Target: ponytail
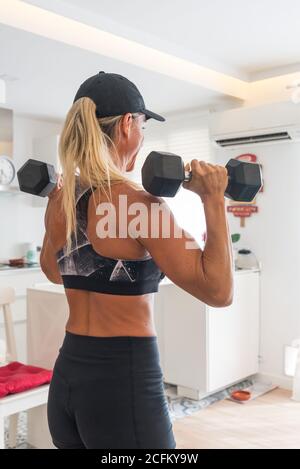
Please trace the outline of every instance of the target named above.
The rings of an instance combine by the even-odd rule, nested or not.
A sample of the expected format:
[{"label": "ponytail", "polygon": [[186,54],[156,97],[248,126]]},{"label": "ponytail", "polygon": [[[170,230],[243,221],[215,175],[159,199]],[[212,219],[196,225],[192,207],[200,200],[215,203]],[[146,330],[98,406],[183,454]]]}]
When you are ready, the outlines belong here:
[{"label": "ponytail", "polygon": [[[125,181],[134,188],[141,188],[138,184],[130,180],[115,164],[111,156],[112,149],[117,153],[114,141],[122,116],[96,118],[96,104],[89,98],[85,97],[76,101],[68,112],[60,138],[59,145],[59,157],[62,170],[63,183],[62,194],[62,208],[66,222],[67,254],[72,250],[72,233],[74,233],[77,245],[75,193],[76,176],[80,177],[80,186],[98,188],[105,193],[109,200],[111,200],[111,185]],[[95,197],[94,202],[96,207]]]}]

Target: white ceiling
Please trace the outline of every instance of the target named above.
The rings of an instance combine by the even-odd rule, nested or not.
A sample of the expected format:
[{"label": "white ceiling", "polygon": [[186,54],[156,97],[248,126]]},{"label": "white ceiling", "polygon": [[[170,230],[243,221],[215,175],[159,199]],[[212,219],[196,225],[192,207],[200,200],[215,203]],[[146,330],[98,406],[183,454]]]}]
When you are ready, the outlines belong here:
[{"label": "white ceiling", "polygon": [[48,119],[59,120],[64,118],[72,103],[77,90],[82,82],[88,77],[102,70],[124,75],[137,85],[143,96],[147,107],[157,113],[172,112],[198,107],[202,108],[226,101],[222,96],[199,87],[180,81],[121,62],[41,37],[6,26],[0,25],[0,43],[5,45],[0,54],[0,75],[4,73],[19,79],[15,81],[7,81],[7,100],[6,107],[11,108],[20,113]]},{"label": "white ceiling", "polygon": [[[179,50],[184,48],[194,54],[201,61],[215,63],[217,68],[224,67],[221,71],[225,72],[231,68],[239,76],[251,75],[263,71],[274,69],[276,75],[278,68],[294,66],[299,70],[300,60],[300,0],[287,0],[283,2],[274,0],[126,0],[60,0],[56,2],[51,0],[52,8],[57,3],[80,8],[115,22],[113,26],[127,28],[127,36],[137,39],[146,34],[154,40],[160,39],[177,46]],[[42,5],[46,5],[50,1],[44,0],[29,0],[28,2]],[[138,31],[143,35],[138,37]]]},{"label": "white ceiling", "polygon": [[[247,80],[276,75],[295,70],[300,70],[300,2],[296,0],[285,0],[284,4],[269,0],[212,0],[152,0],[148,2],[133,0],[28,0],[27,2],[73,18],[107,31],[195,62],[201,65]],[[148,108],[162,114],[192,108],[220,107],[228,105],[228,98],[218,93],[136,66],[4,25],[0,23],[0,43],[6,46],[1,48],[0,61],[0,74],[17,77],[17,81],[7,81],[7,106],[20,113],[51,119],[63,119],[81,82],[91,75],[103,70],[122,74],[134,81],[142,93]]]}]

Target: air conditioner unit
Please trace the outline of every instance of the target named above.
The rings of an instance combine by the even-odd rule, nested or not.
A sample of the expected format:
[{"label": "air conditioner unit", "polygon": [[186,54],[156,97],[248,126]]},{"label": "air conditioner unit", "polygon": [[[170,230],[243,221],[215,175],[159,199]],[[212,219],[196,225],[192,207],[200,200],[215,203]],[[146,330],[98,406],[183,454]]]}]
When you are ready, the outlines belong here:
[{"label": "air conditioner unit", "polygon": [[212,141],[218,148],[235,148],[253,145],[266,145],[275,143],[290,142],[300,142],[300,104],[295,104],[292,102],[285,102],[281,103],[275,103],[267,105],[255,107],[244,107],[210,114],[210,133]]},{"label": "air conditioner unit", "polygon": [[1,104],[5,104],[6,102],[6,85],[4,80],[0,79],[0,102]]}]

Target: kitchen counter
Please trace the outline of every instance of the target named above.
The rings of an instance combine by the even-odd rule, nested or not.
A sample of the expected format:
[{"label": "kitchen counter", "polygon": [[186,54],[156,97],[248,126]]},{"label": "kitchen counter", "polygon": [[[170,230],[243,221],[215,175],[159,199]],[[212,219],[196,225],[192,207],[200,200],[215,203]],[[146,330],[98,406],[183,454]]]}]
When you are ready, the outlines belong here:
[{"label": "kitchen counter", "polygon": [[[37,286],[33,289],[35,290],[51,292],[56,293],[60,293],[64,295],[65,295],[65,292],[64,285],[60,284],[55,284],[51,282],[47,281],[48,282],[42,282],[36,285]],[[249,274],[251,272],[260,272],[260,269],[235,269],[234,275],[239,275],[237,276]],[[175,285],[174,284],[167,276],[160,281],[159,288],[163,286],[171,285]]]},{"label": "kitchen counter", "polygon": [[[260,269],[258,268],[254,268],[256,269],[235,269],[234,274],[235,275],[242,275],[247,274],[250,272],[260,272]],[[160,285],[166,285],[175,284],[167,277],[165,277],[160,283]]]},{"label": "kitchen counter", "polygon": [[13,273],[13,274],[21,272],[23,273],[25,272],[40,271],[41,269],[40,264],[36,263],[31,265],[17,266],[11,266],[4,264],[0,263],[0,275],[3,273],[7,274],[8,273]]},{"label": "kitchen counter", "polygon": [[[12,273],[15,274],[27,272],[35,272],[41,271],[41,267],[38,263],[30,265],[20,266],[10,266],[3,264],[0,263],[0,275]],[[250,272],[248,271],[258,272],[261,270],[259,269],[235,269],[235,274],[244,274]],[[160,285],[166,285],[174,283],[168,278],[166,276],[160,283]]]}]

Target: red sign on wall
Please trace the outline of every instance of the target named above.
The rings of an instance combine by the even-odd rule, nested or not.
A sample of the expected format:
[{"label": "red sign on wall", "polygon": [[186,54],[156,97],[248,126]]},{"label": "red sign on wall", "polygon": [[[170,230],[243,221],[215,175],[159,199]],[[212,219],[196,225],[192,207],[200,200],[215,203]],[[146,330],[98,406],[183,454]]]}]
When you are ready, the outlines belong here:
[{"label": "red sign on wall", "polygon": [[[244,202],[229,201],[229,205],[227,207],[227,212],[232,213],[236,217],[240,217],[240,226],[243,227],[245,226],[245,218],[250,217],[254,213],[258,213],[258,207],[256,204],[256,199],[248,203]],[[238,156],[234,159],[245,161],[251,163],[257,163],[257,156],[251,153],[247,153]],[[263,190],[263,185],[260,191],[261,193]]]},{"label": "red sign on wall", "polygon": [[246,206],[242,205],[244,206],[228,206],[227,211],[233,213],[235,216],[240,217],[250,217],[252,213],[257,213],[258,211],[258,207],[256,206]]}]

